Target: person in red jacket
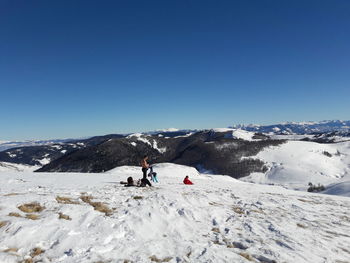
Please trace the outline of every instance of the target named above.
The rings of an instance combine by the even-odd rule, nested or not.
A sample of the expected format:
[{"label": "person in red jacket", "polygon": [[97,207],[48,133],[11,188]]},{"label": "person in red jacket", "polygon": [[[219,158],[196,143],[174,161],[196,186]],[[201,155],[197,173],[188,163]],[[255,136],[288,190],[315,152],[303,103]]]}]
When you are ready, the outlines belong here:
[{"label": "person in red jacket", "polygon": [[189,185],[193,185],[193,183],[189,180],[189,176],[186,176],[184,180],[183,179],[183,183]]}]

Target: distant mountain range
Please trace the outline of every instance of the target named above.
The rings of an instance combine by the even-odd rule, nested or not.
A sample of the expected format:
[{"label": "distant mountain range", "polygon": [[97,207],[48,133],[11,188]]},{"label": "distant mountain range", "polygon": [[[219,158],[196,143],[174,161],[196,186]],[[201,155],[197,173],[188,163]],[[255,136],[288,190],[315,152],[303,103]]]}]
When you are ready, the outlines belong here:
[{"label": "distant mountain range", "polygon": [[246,132],[245,138],[252,138],[248,140],[240,138],[241,134],[233,135],[233,130],[227,129],[225,130],[208,130],[188,133],[183,131],[162,132],[155,134],[109,135],[90,138],[85,140],[65,142],[47,145],[22,147],[9,149],[0,153],[0,162],[4,162],[43,166],[38,172],[101,172],[109,170],[117,166],[128,165],[139,165],[140,160],[144,154],[149,154],[151,163],[159,163],[168,162],[192,166],[203,172],[210,172],[230,175],[234,177],[248,176],[251,172],[261,172],[265,170],[264,163],[253,158],[242,158],[255,155],[266,146],[282,144],[284,140],[276,140],[260,135],[255,136],[254,133]]},{"label": "distant mountain range", "polygon": [[120,138],[111,138],[99,144],[77,150],[72,152],[52,161],[37,171],[42,172],[101,172],[109,170],[117,166],[130,165],[138,166],[143,155],[147,154],[150,158],[150,163],[163,163],[167,162],[191,166],[202,172],[210,172],[218,174],[226,174],[236,177],[246,176],[253,172],[264,172],[266,169],[263,162],[252,157],[265,147],[282,144],[284,140],[274,140],[267,137],[255,138],[253,133],[251,140],[246,140],[233,136],[233,130],[223,131],[206,130],[198,132],[172,137],[161,134],[148,135],[142,134],[134,134]]},{"label": "distant mountain range", "polygon": [[[288,123],[264,126],[256,125],[236,125],[231,128],[204,130],[178,130],[174,129],[126,135],[118,134],[113,134],[77,140],[59,140],[26,142],[23,144],[6,142],[3,146],[5,150],[0,151],[0,162],[42,166],[38,171],[43,172],[101,172],[109,170],[117,166],[128,165],[139,165],[140,158],[145,154],[150,155],[152,163],[168,162],[196,167],[199,171],[220,174],[226,174],[236,178],[246,176],[254,172],[263,172],[267,169],[263,161],[253,158],[266,147],[282,144],[288,140],[307,141],[322,143],[331,143],[350,140],[350,121],[322,121],[324,122],[294,123]],[[7,148],[11,145],[17,147]]]},{"label": "distant mountain range", "polygon": [[72,140],[73,139],[64,139],[60,140],[35,140],[17,141],[0,141],[0,151],[2,151],[13,148],[19,147],[32,146],[36,146],[53,144],[62,143]]},{"label": "distant mountain range", "polygon": [[280,124],[268,125],[256,125],[252,124],[248,125],[233,125],[232,128],[237,128],[249,131],[256,132],[264,133],[283,134],[301,134],[299,135],[305,134],[326,133],[335,132],[350,133],[350,121],[330,120],[331,121],[311,122],[289,122]]}]

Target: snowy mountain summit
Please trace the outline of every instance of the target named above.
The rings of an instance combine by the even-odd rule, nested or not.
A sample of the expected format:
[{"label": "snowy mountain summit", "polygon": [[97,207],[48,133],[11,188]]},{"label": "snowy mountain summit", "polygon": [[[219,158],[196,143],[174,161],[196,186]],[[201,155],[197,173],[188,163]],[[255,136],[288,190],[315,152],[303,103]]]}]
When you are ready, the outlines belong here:
[{"label": "snowy mountain summit", "polygon": [[[136,179],[141,177],[140,167],[125,166],[117,168],[105,173],[94,174],[76,173],[41,173],[25,172],[1,173],[0,206],[0,263],[24,262],[60,262],[64,263],[123,262],[256,262],[264,263],[281,262],[348,262],[350,254],[350,199],[346,197],[322,195],[290,190],[278,186],[260,185],[243,182],[227,176],[200,174],[194,168],[171,164],[158,164],[153,168],[158,174],[160,183],[148,188],[126,187],[118,183],[130,176]],[[187,174],[195,185],[185,185],[181,182]]]}]

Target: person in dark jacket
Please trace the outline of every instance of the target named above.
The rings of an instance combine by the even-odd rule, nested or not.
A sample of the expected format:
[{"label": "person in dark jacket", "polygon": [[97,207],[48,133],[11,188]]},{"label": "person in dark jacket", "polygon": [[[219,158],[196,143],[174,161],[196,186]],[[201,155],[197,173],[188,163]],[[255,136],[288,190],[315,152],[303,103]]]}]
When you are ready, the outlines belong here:
[{"label": "person in dark jacket", "polygon": [[151,186],[152,186],[150,182],[147,178],[145,180],[144,178],[140,179],[136,182],[134,181],[132,177],[128,177],[127,180],[127,182],[121,181],[120,184],[124,184],[125,187],[145,187],[146,185]]},{"label": "person in dark jacket", "polygon": [[128,177],[127,180],[127,182],[121,181],[120,184],[123,184],[125,187],[138,186],[137,183],[135,183],[132,177]]}]

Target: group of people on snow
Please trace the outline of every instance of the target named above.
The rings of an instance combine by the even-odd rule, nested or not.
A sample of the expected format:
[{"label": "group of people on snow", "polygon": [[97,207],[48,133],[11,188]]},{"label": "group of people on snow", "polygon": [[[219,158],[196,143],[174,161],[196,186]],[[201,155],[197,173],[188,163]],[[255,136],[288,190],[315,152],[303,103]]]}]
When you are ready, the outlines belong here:
[{"label": "group of people on snow", "polygon": [[[143,177],[135,182],[133,178],[132,177],[128,177],[126,182],[120,182],[120,183],[125,185],[125,187],[129,187],[134,186],[139,187],[152,186],[151,182],[147,179],[147,172],[149,168],[150,172],[149,171],[148,175],[154,183],[158,183],[157,173],[153,171],[153,167],[147,162],[148,160],[148,156],[144,155],[143,159],[141,161],[141,165],[142,169]],[[189,176],[186,176],[183,181],[184,184],[188,185],[192,185],[193,183],[189,180]]]}]

